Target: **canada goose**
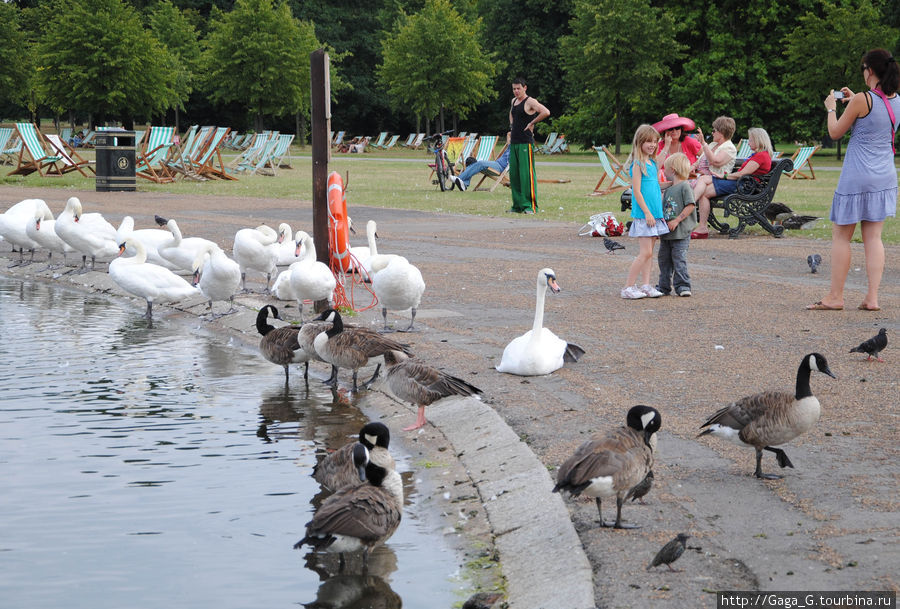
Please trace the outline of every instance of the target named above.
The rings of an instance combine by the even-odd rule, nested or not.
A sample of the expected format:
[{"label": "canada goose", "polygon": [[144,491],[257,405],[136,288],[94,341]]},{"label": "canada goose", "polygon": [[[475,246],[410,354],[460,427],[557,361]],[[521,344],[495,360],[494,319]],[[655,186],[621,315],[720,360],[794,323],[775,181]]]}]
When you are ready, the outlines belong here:
[{"label": "canada goose", "polygon": [[646,568],[647,571],[656,566],[665,564],[671,572],[681,572],[672,568],[671,563],[677,560],[683,553],[686,547],[686,542],[690,535],[679,533],[676,537],[664,545],[655,556]]},{"label": "canada goose", "polygon": [[270,311],[275,319],[280,319],[278,309],[271,305],[265,305],[259,310],[256,321],[256,329],[262,337],[259,347],[260,351],[267,360],[283,367],[285,372],[285,383],[289,383],[289,365],[293,363],[305,363],[307,368],[303,378],[307,378],[309,357],[307,353],[302,349],[298,341],[298,335],[301,327],[291,326],[276,328],[267,322]]},{"label": "canada goose", "polygon": [[212,244],[199,253],[193,265],[193,285],[198,286],[203,296],[209,300],[208,308],[211,314],[214,301],[229,301],[230,306],[227,311],[218,315],[211,315],[212,319],[217,319],[225,315],[231,314],[237,310],[234,305],[234,296],[239,287],[241,278],[239,265],[228,257],[218,246]]},{"label": "canada goose", "polygon": [[373,291],[382,307],[382,312],[384,323],[384,333],[390,330],[387,321],[387,309],[398,311],[411,310],[411,320],[409,325],[403,332],[413,331],[414,319],[426,286],[418,268],[408,262],[405,258],[397,257],[390,261],[382,270],[375,272],[371,279]]},{"label": "canada goose", "polygon": [[454,395],[469,396],[483,393],[480,389],[466,381],[409,358],[405,353],[390,350],[383,356],[387,368],[386,379],[390,391],[401,400],[411,402],[418,407],[417,417],[414,424],[402,430],[409,431],[423,427],[426,422],[425,407],[440,399]]},{"label": "canada goose", "polygon": [[92,261],[91,271],[95,269],[96,257],[113,258],[119,254],[119,243],[116,229],[98,213],[83,213],[83,207],[78,197],[70,197],[67,202],[65,209],[57,218],[55,228],[58,236],[75,250],[82,254],[82,266],[79,272],[86,272],[86,257],[90,254]]},{"label": "canada goose", "polygon": [[306,535],[293,546],[298,549],[307,544],[319,552],[339,553],[342,566],[344,553],[363,550],[363,564],[367,564],[368,554],[373,548],[387,540],[397,529],[402,518],[403,490],[401,477],[394,468],[393,461],[386,449],[376,447],[369,451],[369,460],[365,467],[366,483],[342,489],[324,501],[306,526]]},{"label": "canada goose", "polygon": [[543,327],[543,319],[545,295],[548,289],[554,294],[560,292],[554,271],[548,267],[538,271],[536,285],[536,310],[532,329],[509,343],[504,350],[500,364],[495,368],[500,372],[524,376],[549,374],[560,368],[567,362],[575,362],[586,352],[577,345],[569,343],[557,337],[551,330]]},{"label": "canada goose", "polygon": [[167,302],[177,301],[193,296],[199,295],[199,291],[183,278],[160,266],[146,262],[146,252],[142,243],[129,237],[119,247],[120,254],[125,252],[126,248],[133,248],[136,252],[135,256],[128,258],[117,258],[109,264],[109,275],[120,287],[131,294],[145,299],[147,303],[146,318],[152,321],[152,305],[154,301]]},{"label": "canada goose", "polygon": [[[42,220],[53,220],[52,214],[44,201],[39,199],[26,199],[12,206],[4,213],[0,215],[0,235],[15,248],[19,248],[20,256],[19,261],[11,264],[10,267],[28,264],[33,260],[35,249],[41,245],[28,235],[27,227],[35,222],[36,214],[40,213]],[[31,258],[27,264],[24,260],[24,249],[30,250]]]},{"label": "canada goose", "polygon": [[75,250],[55,234],[55,221],[49,209],[42,200],[35,208],[34,217],[26,224],[26,234],[41,247],[47,249],[49,253],[47,261],[50,266],[53,253],[60,253],[64,256],[62,266],[66,265],[66,254]]},{"label": "canada goose", "polygon": [[368,458],[368,452],[377,446],[386,449],[390,446],[390,433],[387,426],[379,422],[369,422],[360,429],[357,441],[351,442],[328,454],[320,461],[316,465],[313,470],[313,478],[330,491],[335,492],[349,486],[356,486],[360,484],[361,478],[359,471],[361,463],[363,470]]},{"label": "canada goose", "polygon": [[303,300],[310,300],[314,302],[321,300],[331,301],[336,285],[336,278],[330,268],[324,263],[317,261],[314,242],[311,236],[301,230],[297,238],[296,252],[299,254],[301,250],[301,243],[304,250],[302,259],[290,265],[290,285],[298,304],[301,321],[303,317]]},{"label": "canada goose", "polygon": [[219,247],[215,242],[199,237],[184,237],[175,219],[167,219],[157,215],[153,217],[158,225],[167,229],[170,234],[170,239],[157,245],[157,251],[160,257],[179,270],[186,272],[192,272],[194,263],[198,255],[210,247]]},{"label": "canada goose", "polygon": [[[314,348],[321,358],[333,366],[332,378],[325,382],[336,386],[339,368],[351,368],[353,372],[353,391],[357,390],[357,375],[359,369],[369,364],[371,359],[384,355],[390,351],[400,351],[410,356],[411,354],[407,347],[368,329],[354,328],[345,328],[340,314],[335,309],[327,309],[315,321],[326,321],[332,324],[331,328],[318,334],[314,340]],[[377,377],[380,363],[372,377],[365,385],[369,384]]]},{"label": "canada goose", "polygon": [[[653,464],[654,435],[661,427],[661,416],[657,410],[648,406],[639,405],[631,408],[627,414],[627,425],[594,437],[581,445],[575,452],[559,469],[556,484],[551,492],[567,491],[575,497],[582,493],[595,498],[601,527],[628,528],[638,528],[637,525],[624,525],[621,521],[621,510],[626,496],[631,489],[645,479]],[[600,498],[616,496],[617,514],[615,524],[603,522]]]},{"label": "canada goose", "polygon": [[268,293],[271,276],[275,269],[278,255],[277,244],[277,234],[275,230],[265,225],[254,228],[239,229],[235,235],[233,247],[233,254],[241,269],[242,285],[242,291],[247,292],[245,283],[246,273],[248,269],[256,270],[266,274],[267,278],[265,292]]},{"label": "canada goose", "polygon": [[753,446],[756,451],[756,478],[778,479],[783,477],[775,474],[764,474],[761,470],[762,449],[773,452],[780,467],[794,467],[783,450],[772,447],[788,442],[810,430],[819,419],[821,410],[819,401],[812,393],[810,386],[810,372],[814,370],[837,378],[830,370],[824,356],[818,353],[810,353],[802,358],[797,374],[795,393],[772,391],[763,392],[742,398],[721,409],[707,419],[700,428],[707,428],[697,436],[712,434],[744,446]]}]

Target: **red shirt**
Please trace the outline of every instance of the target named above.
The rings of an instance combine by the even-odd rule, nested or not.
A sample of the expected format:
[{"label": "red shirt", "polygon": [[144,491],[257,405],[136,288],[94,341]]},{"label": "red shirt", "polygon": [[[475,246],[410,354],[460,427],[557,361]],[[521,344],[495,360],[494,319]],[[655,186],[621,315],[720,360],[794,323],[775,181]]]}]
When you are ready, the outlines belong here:
[{"label": "red shirt", "polygon": [[[700,155],[702,148],[700,142],[688,134],[681,143],[682,152],[687,156],[690,163],[693,164]],[[663,150],[665,140],[661,139],[658,145],[657,154]]]},{"label": "red shirt", "polygon": [[751,161],[755,161],[760,166],[750,175],[760,175],[767,174],[771,169],[771,156],[767,151],[763,150],[764,151],[759,151],[750,156],[742,165],[740,168],[741,171]]}]

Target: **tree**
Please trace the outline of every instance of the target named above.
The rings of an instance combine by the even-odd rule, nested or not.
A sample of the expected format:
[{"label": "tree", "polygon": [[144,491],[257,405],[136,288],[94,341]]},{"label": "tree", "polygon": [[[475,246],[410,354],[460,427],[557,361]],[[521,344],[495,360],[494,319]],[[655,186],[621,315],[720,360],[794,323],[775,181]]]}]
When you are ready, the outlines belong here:
[{"label": "tree", "polygon": [[130,128],[134,117],[148,118],[172,106],[175,97],[172,76],[175,63],[172,56],[141,23],[136,11],[121,0],[74,0],[56,5],[57,10],[47,24],[38,47],[37,87],[39,98],[57,112],[72,110],[92,115],[98,119],[117,118]]},{"label": "tree", "polygon": [[162,0],[154,6],[149,15],[149,22],[151,30],[155,36],[169,51],[175,59],[173,78],[173,107],[176,111],[175,126],[179,130],[178,110],[184,110],[184,105],[193,90],[201,57],[201,51],[197,31],[181,10],[172,4],[170,0]]},{"label": "tree", "polygon": [[0,3],[0,38],[3,42],[0,46],[0,104],[17,103],[24,101],[28,93],[31,72],[30,61],[30,48],[20,27],[18,10],[15,6],[5,3]]},{"label": "tree", "polygon": [[[263,116],[268,115],[279,117],[299,112],[308,116],[309,108],[310,52],[323,46],[317,41],[313,24],[295,19],[286,3],[281,0],[277,5],[271,0],[237,0],[232,11],[225,13],[214,10],[205,55],[205,85],[213,102],[222,104],[237,103],[255,116],[257,130],[263,129]],[[332,90],[341,85],[340,79],[332,68]]]},{"label": "tree", "polygon": [[497,71],[497,61],[493,55],[483,50],[479,42],[481,23],[479,18],[470,24],[454,9],[448,0],[427,0],[421,11],[411,16],[399,18],[393,32],[382,42],[383,62],[377,68],[379,82],[386,88],[394,109],[405,109],[430,119],[439,115],[443,122],[443,110],[448,109],[464,117],[480,102],[488,100],[493,95],[492,80]]},{"label": "tree", "polygon": [[634,111],[642,121],[654,110],[654,97],[666,91],[663,85],[671,74],[667,62],[676,60],[684,47],[677,42],[674,21],[667,12],[651,6],[647,0],[575,0],[574,16],[571,23],[572,34],[561,40],[561,61],[572,98],[572,111],[560,120],[561,129],[578,135],[572,138],[586,144],[610,133],[609,125],[614,122],[616,153],[621,150],[623,116]]}]

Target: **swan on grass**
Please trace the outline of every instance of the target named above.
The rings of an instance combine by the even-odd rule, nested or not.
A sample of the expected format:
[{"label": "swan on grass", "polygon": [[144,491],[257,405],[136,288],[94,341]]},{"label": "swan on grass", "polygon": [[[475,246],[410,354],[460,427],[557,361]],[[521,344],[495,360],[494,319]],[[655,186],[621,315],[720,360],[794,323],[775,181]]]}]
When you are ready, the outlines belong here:
[{"label": "swan on grass", "polygon": [[[20,256],[19,261],[12,263],[10,267],[28,264],[33,261],[34,251],[40,244],[27,235],[27,226],[33,223],[36,217],[36,213],[40,210],[44,219],[52,220],[53,217],[43,200],[37,199],[26,199],[12,206],[4,213],[0,215],[0,236],[12,245],[14,249],[19,248]],[[31,258],[27,264],[24,260],[24,249],[31,250]]]},{"label": "swan on grass", "polygon": [[33,218],[26,226],[26,234],[41,247],[48,250],[48,268],[54,268],[51,263],[53,253],[63,254],[63,262],[61,266],[66,266],[66,254],[75,250],[56,235],[55,222],[48,206],[41,200],[35,211]]},{"label": "swan on grass", "polygon": [[[235,312],[234,296],[238,289],[241,281],[240,267],[237,263],[229,258],[218,246],[211,244],[199,254],[193,265],[193,285],[198,287],[203,295],[209,302],[208,309],[211,315],[210,321]],[[216,315],[212,315],[214,301],[227,301],[231,304],[226,312]]]},{"label": "swan on grass", "polygon": [[399,311],[411,309],[411,320],[409,326],[401,331],[406,332],[412,331],[417,310],[426,286],[418,268],[411,264],[405,258],[397,256],[393,259],[382,269],[375,272],[372,278],[372,287],[382,307],[382,312],[384,323],[384,332],[390,331],[387,321],[387,310]]},{"label": "swan on grass", "polygon": [[145,299],[147,303],[146,318],[152,321],[152,306],[154,302],[173,302],[199,295],[200,292],[183,278],[160,266],[146,262],[146,250],[141,242],[129,237],[119,247],[120,255],[128,248],[133,248],[137,255],[127,258],[117,258],[109,264],[109,275],[122,289],[131,294]]},{"label": "swan on grass", "polygon": [[170,234],[170,239],[158,245],[157,249],[159,256],[169,264],[184,272],[192,272],[194,263],[199,255],[210,247],[219,247],[215,242],[203,238],[195,237],[184,238],[176,220],[163,218],[157,215],[154,218],[157,224],[167,229]]},{"label": "swan on grass", "polygon": [[[299,234],[298,241],[305,250],[301,261],[294,263],[289,267],[290,273],[290,285],[298,304],[301,322],[303,317],[303,300],[310,300],[314,302],[324,300],[331,302],[336,285],[335,276],[327,265],[317,261],[313,238],[302,230]],[[299,244],[297,248],[298,253],[301,248]]]},{"label": "swan on grass", "polygon": [[247,228],[239,230],[235,235],[233,250],[233,254],[240,267],[242,283],[242,291],[248,291],[245,283],[247,270],[255,270],[266,274],[267,278],[265,292],[268,293],[271,277],[275,270],[278,256],[277,241],[278,236],[275,230],[265,225],[261,225],[255,229]]},{"label": "swan on grass", "polygon": [[99,213],[84,213],[80,200],[76,197],[71,197],[67,202],[65,209],[57,218],[55,228],[58,236],[76,251],[82,254],[82,266],[79,272],[86,272],[86,258],[90,255],[92,262],[91,270],[95,270],[96,257],[113,259],[119,252],[119,243],[117,239],[117,230]]},{"label": "swan on grass", "polygon": [[546,375],[560,368],[567,362],[576,362],[584,352],[582,348],[558,338],[551,330],[543,327],[543,320],[545,297],[548,287],[554,294],[560,291],[554,271],[545,267],[538,272],[536,284],[537,289],[536,306],[533,328],[525,334],[514,339],[505,347],[500,364],[495,368],[500,372],[524,376]]}]

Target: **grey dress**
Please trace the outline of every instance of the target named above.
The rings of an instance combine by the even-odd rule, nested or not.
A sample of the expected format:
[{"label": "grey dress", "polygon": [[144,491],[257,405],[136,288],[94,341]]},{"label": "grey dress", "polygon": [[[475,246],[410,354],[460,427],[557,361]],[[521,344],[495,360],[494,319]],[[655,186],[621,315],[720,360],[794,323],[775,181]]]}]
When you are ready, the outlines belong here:
[{"label": "grey dress", "polygon": [[[831,221],[839,225],[848,225],[863,221],[878,222],[896,214],[898,182],[891,142],[891,124],[887,109],[881,97],[870,92],[865,92],[871,102],[871,111],[865,117],[857,118],[853,124],[847,152],[833,200],[830,217]],[[888,99],[895,116],[895,129],[900,123],[900,94]]]}]

